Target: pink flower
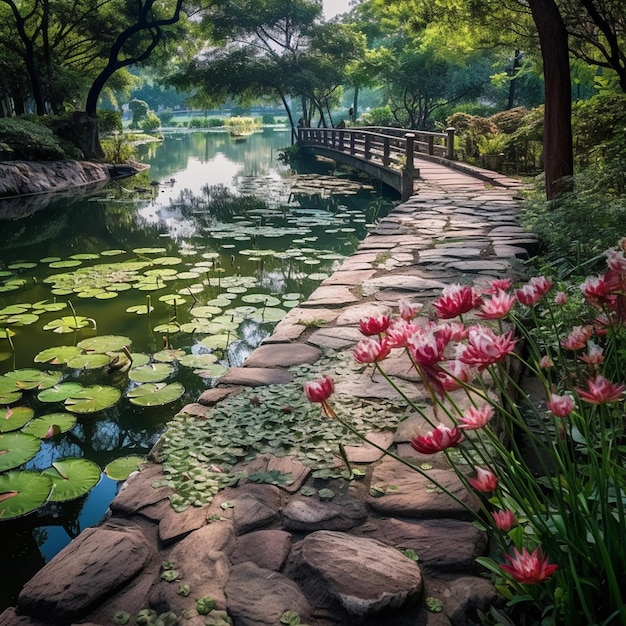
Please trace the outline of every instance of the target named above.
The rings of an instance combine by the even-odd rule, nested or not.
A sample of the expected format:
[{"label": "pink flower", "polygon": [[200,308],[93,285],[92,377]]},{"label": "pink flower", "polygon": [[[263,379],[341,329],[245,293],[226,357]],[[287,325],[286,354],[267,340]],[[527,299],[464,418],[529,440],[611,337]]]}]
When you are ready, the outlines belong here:
[{"label": "pink flower", "polygon": [[500,290],[497,294],[493,295],[491,299],[484,301],[477,316],[486,319],[501,319],[507,316],[516,301],[516,297]]},{"label": "pink flower", "polygon": [[509,278],[505,279],[496,279],[491,282],[488,289],[485,293],[490,294],[496,294],[500,291],[506,291],[510,288],[513,283],[513,280]]},{"label": "pink flower", "polygon": [[559,396],[559,395],[553,393],[550,400],[546,404],[547,407],[555,416],[563,418],[567,417],[576,407],[575,403],[572,397],[568,395]]},{"label": "pink flower", "polygon": [[459,420],[461,423],[458,428],[470,430],[478,429],[485,426],[494,414],[494,409],[489,405],[484,405],[482,408],[470,407]]},{"label": "pink flower", "polygon": [[517,524],[517,521],[514,512],[510,510],[500,510],[502,511],[492,512],[491,514],[495,522],[497,528],[503,532],[507,532]]},{"label": "pink flower", "polygon": [[623,392],[626,388],[626,384],[617,384],[612,382],[600,375],[595,378],[587,381],[588,391],[577,388],[575,388],[581,398],[588,403],[597,405],[621,401]]},{"label": "pink flower", "polygon": [[373,363],[383,361],[389,354],[391,349],[386,338],[379,339],[369,338],[360,341],[352,352],[355,360],[360,363]]},{"label": "pink flower", "polygon": [[379,315],[377,316],[372,316],[364,318],[359,321],[359,327],[360,331],[363,335],[370,336],[380,335],[382,333],[389,327],[390,319],[388,315]]},{"label": "pink flower", "polygon": [[552,282],[544,276],[531,278],[526,285],[516,291],[517,299],[523,304],[530,307],[534,306],[550,289],[552,286]]},{"label": "pink flower", "polygon": [[514,556],[506,555],[505,556],[509,563],[500,565],[503,570],[511,575],[515,581],[525,584],[537,584],[542,582],[549,578],[559,566],[555,564],[549,564],[547,558],[543,557],[539,548],[536,548],[531,554],[524,546],[521,553],[515,548],[513,548]]},{"label": "pink flower", "polygon": [[391,348],[406,348],[411,337],[418,333],[423,332],[423,328],[402,318],[398,318],[393,320],[392,320],[386,332],[385,338],[387,339],[388,343]]},{"label": "pink flower", "polygon": [[600,365],[604,362],[605,358],[603,353],[603,349],[598,345],[592,342],[589,342],[588,350],[586,355],[581,355],[580,358],[585,362],[590,365]]},{"label": "pink flower", "polygon": [[626,274],[626,258],[623,250],[619,250],[614,248],[612,248],[605,251],[604,253],[607,258],[606,262],[608,267],[612,270],[620,274]]},{"label": "pink flower", "polygon": [[548,369],[554,366],[554,364],[550,356],[545,355],[540,359],[539,363],[539,367],[543,369]]},{"label": "pink flower", "polygon": [[406,321],[412,321],[418,314],[422,310],[423,305],[419,303],[410,303],[402,299],[399,303],[399,313],[401,318]]},{"label": "pink flower", "polygon": [[432,304],[438,316],[443,319],[450,319],[467,312],[473,309],[478,303],[480,298],[475,293],[471,286],[466,285],[454,284],[444,288],[442,294],[438,300]]},{"label": "pink flower", "polygon": [[462,432],[459,428],[455,427],[451,429],[440,423],[437,427],[425,435],[414,437],[411,441],[411,446],[417,451],[424,454],[433,454],[452,447],[457,447],[463,441],[464,437]]},{"label": "pink flower", "polygon": [[478,491],[485,493],[493,492],[497,488],[498,482],[498,478],[494,473],[487,469],[479,467],[475,467],[476,477],[467,479],[471,486]]},{"label": "pink flower", "polygon": [[564,292],[560,291],[556,294],[554,303],[560,306],[565,305],[567,301],[567,296]]},{"label": "pink flower", "polygon": [[304,391],[307,398],[310,402],[319,403],[325,402],[332,394],[334,390],[334,381],[328,374],[322,378],[314,381],[307,382],[304,387]]},{"label": "pink flower", "polygon": [[458,322],[447,322],[449,323],[440,324],[436,332],[441,339],[446,338],[446,344],[450,341],[454,341],[458,342],[467,339],[470,330],[463,324]]},{"label": "pink flower", "polygon": [[484,368],[492,364],[500,361],[514,350],[517,341],[512,339],[513,332],[512,331],[505,335],[496,336],[491,329],[478,325],[471,328],[469,332],[469,344],[463,348],[458,360],[472,365],[476,365],[480,368]]},{"label": "pink flower", "polygon": [[468,364],[456,359],[446,363],[439,375],[441,383],[445,391],[453,391],[462,388],[461,383],[468,383],[478,375],[478,371],[476,367]]},{"label": "pink flower", "polygon": [[589,276],[580,286],[586,300],[590,305],[600,309],[604,305],[608,305],[612,308],[615,301],[615,297],[613,291],[615,286],[612,281],[607,280],[607,276]]},{"label": "pink flower", "polygon": [[431,329],[426,330],[409,338],[407,346],[412,359],[421,365],[429,366],[440,362],[443,358],[443,353],[447,344],[445,338],[440,337]]},{"label": "pink flower", "polygon": [[585,348],[587,344],[587,342],[593,334],[593,327],[589,325],[585,326],[578,326],[574,327],[566,338],[559,343],[564,349],[573,351]]}]

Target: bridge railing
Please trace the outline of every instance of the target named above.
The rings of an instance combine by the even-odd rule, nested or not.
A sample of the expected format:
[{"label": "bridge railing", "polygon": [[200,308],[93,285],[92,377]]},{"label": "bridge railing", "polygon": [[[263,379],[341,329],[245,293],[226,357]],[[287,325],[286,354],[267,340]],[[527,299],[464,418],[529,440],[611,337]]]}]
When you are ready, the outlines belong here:
[{"label": "bridge railing", "polygon": [[419,153],[450,159],[454,159],[454,129],[450,128],[443,132],[409,131],[402,129],[379,127],[363,127],[344,129],[314,128],[305,127],[298,129],[298,140],[301,145],[316,145],[348,154],[369,161],[373,161],[384,167],[413,170],[414,156]]}]

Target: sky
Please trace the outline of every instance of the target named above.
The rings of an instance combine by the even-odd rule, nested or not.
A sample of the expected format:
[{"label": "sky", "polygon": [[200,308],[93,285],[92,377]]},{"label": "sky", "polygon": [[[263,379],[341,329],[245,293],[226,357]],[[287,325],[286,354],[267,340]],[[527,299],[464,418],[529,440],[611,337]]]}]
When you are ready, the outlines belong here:
[{"label": "sky", "polygon": [[338,14],[347,12],[351,9],[349,5],[350,0],[323,0],[324,15],[327,20],[330,19]]}]

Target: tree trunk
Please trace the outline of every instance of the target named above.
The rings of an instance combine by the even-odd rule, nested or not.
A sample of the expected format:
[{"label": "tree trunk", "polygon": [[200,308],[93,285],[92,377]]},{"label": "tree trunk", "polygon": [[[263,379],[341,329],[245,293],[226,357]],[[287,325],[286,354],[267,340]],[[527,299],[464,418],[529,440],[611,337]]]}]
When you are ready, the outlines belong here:
[{"label": "tree trunk", "polygon": [[507,105],[507,110],[514,108],[515,104],[515,97],[516,85],[517,81],[516,74],[520,66],[520,50],[515,50],[514,58],[512,67],[511,72],[511,79],[509,85],[509,93]]},{"label": "tree trunk", "polygon": [[543,60],[545,91],[545,104],[543,146],[543,151],[546,191],[547,199],[553,199],[557,197],[570,186],[573,173],[573,145],[571,123],[571,85],[567,31],[555,0],[528,0],[538,32]]},{"label": "tree trunk", "polygon": [[104,152],[100,143],[99,138],[97,118],[85,112],[77,111],[73,114],[72,124],[73,128],[73,142],[83,153],[86,159],[90,159],[99,160],[104,158]]}]

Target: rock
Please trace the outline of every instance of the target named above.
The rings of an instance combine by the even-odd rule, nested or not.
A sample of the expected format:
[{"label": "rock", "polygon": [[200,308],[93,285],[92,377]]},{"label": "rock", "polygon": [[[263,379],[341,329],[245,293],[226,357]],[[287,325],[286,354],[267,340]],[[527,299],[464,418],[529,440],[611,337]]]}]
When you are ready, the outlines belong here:
[{"label": "rock", "polygon": [[116,498],[111,502],[110,507],[112,511],[131,515],[139,511],[143,508],[168,499],[173,492],[171,488],[167,487],[153,488],[152,483],[156,480],[162,477],[161,466],[157,464],[153,464],[138,472],[133,473],[125,482]]},{"label": "rock", "polygon": [[305,622],[311,613],[311,606],[299,587],[291,580],[279,573],[259,567],[253,563],[248,562],[236,565],[232,568],[231,575],[225,588],[229,613],[233,618],[237,626],[277,626],[282,615],[287,611],[294,611]]},{"label": "rock", "polygon": [[235,367],[232,368],[218,380],[218,386],[228,385],[252,387],[275,384],[285,384],[293,381],[293,374],[286,369],[269,368]]},{"label": "rock", "polygon": [[345,445],[345,452],[350,463],[371,463],[376,461],[382,457],[385,453],[380,448],[387,450],[393,442],[394,436],[392,432],[371,432],[366,434],[366,439],[371,442],[377,445],[378,447],[364,442],[362,445]]},{"label": "rock", "polygon": [[274,344],[262,345],[255,349],[245,362],[244,367],[288,367],[298,365],[315,363],[321,356],[321,349],[301,343],[294,343],[292,344]]},{"label": "rock", "polygon": [[236,564],[249,561],[254,563],[259,567],[274,571],[280,571],[285,563],[291,549],[292,539],[290,533],[282,530],[259,530],[238,538],[230,557],[232,563]]},{"label": "rock", "polygon": [[58,554],[23,587],[18,599],[18,610],[22,613],[53,620],[57,623],[67,623],[88,613],[95,605],[121,588],[136,576],[143,568],[154,553],[151,547],[138,527],[130,524],[122,525],[108,525],[87,529]]},{"label": "rock", "polygon": [[208,507],[191,507],[185,511],[179,513],[173,510],[170,505],[161,517],[159,523],[159,539],[164,543],[179,539],[193,531],[203,527],[207,523],[208,511]]},{"label": "rock", "polygon": [[337,494],[331,501],[322,501],[316,496],[295,498],[289,502],[282,512],[284,526],[290,530],[300,531],[333,530],[348,530],[355,527],[367,517],[367,510],[361,499],[349,492],[342,494]]},{"label": "rock", "polygon": [[[461,481],[452,470],[434,469],[421,473],[392,458],[387,457],[375,468],[370,485],[384,494],[379,497],[370,496],[367,501],[370,507],[382,514],[397,517],[413,517],[421,519],[445,517],[464,518],[472,517],[471,511],[478,511],[478,502],[473,495],[467,491]],[[432,480],[448,492],[442,491]]]},{"label": "rock", "polygon": [[235,499],[232,517],[235,533],[240,535],[265,526],[277,521],[279,516],[276,510],[271,508],[261,501],[253,497],[244,495]]},{"label": "rock", "polygon": [[418,565],[397,550],[372,539],[351,536],[343,533],[324,531],[319,531],[309,535],[303,540],[300,554],[302,571],[307,575],[306,587],[322,587],[328,595],[336,599],[351,616],[361,619],[388,609],[396,609],[418,598],[422,590],[422,580]]}]

